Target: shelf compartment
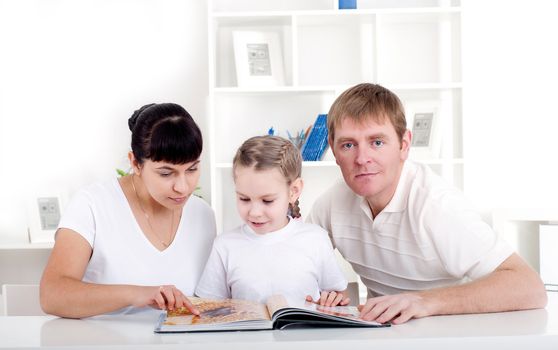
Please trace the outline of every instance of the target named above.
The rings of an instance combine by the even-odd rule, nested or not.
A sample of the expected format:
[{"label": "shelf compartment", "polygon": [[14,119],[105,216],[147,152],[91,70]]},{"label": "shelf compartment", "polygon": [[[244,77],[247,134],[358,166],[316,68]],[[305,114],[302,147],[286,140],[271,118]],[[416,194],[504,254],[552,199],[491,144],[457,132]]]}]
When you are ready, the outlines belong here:
[{"label": "shelf compartment", "polygon": [[236,71],[233,38],[233,31],[240,31],[273,32],[278,34],[280,43],[281,53],[286,85],[292,85],[292,16],[287,16],[241,17],[234,17],[214,18],[215,23],[213,28],[215,37],[214,47],[216,60],[211,64],[214,64],[215,76],[215,81],[210,83],[217,87],[237,87]]},{"label": "shelf compartment", "polygon": [[296,54],[296,59],[298,63],[298,81],[300,85],[352,85],[364,81],[375,81],[374,45],[375,15],[345,15],[303,16],[297,16],[298,44]]},{"label": "shelf compartment", "polygon": [[[440,146],[440,154],[436,157],[427,159],[431,164],[433,160],[440,159],[460,159],[464,158],[462,129],[463,124],[461,89],[455,88],[448,88],[446,89],[402,89],[404,90],[395,89],[391,90],[399,96],[405,108],[407,120],[407,128],[412,129],[409,124],[411,117],[408,113],[412,111],[412,106],[428,104],[437,106],[438,115],[437,120],[439,130],[437,134],[439,138]],[[410,158],[420,161],[424,160],[420,158],[416,158],[411,148]]]},{"label": "shelf compartment", "polygon": [[232,94],[220,94],[214,96],[214,122],[216,126],[213,136],[215,149],[215,163],[231,162],[236,151],[243,141],[252,136],[266,134],[268,129],[272,126],[280,136],[286,137],[286,131],[293,133],[312,125],[319,113],[327,113],[335,97],[333,92],[328,93],[314,92],[297,92],[280,94],[256,93],[230,95]]},{"label": "shelf compartment", "polygon": [[386,14],[377,16],[376,36],[377,68],[377,81],[381,84],[453,83],[461,81],[460,13],[426,13],[422,14]]}]

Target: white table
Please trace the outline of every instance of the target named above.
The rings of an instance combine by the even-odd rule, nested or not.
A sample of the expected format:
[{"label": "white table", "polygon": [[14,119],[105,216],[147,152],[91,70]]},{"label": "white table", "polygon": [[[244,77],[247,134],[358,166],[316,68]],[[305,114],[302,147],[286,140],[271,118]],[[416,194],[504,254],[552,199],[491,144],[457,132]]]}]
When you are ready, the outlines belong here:
[{"label": "white table", "polygon": [[490,314],[438,316],[414,320],[402,325],[375,329],[304,329],[292,330],[175,334],[155,334],[153,330],[158,315],[154,313],[131,316],[102,316],[80,320],[63,319],[50,316],[0,317],[0,348],[29,348],[36,349],[50,347],[121,349],[241,349],[246,350],[259,349],[314,349],[323,350],[384,349],[388,350],[401,349],[488,349],[558,349],[558,293],[549,293],[549,303],[546,309]]}]

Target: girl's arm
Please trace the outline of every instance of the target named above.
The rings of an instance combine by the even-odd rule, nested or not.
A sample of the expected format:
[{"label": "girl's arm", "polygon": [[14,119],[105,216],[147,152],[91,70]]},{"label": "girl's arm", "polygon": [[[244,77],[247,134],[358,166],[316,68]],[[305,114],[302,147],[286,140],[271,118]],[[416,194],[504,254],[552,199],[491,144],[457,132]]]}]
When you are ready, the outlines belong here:
[{"label": "girl's arm", "polygon": [[89,244],[81,235],[70,229],[60,228],[56,234],[56,241],[40,283],[40,300],[41,306],[46,313],[69,318],[82,318],[111,312],[129,306],[139,307],[150,306],[162,309],[172,309],[184,306],[195,314],[199,313],[184,295],[175,287],[171,285],[163,286],[107,285],[81,282],[92,253],[92,249]]},{"label": "girl's arm", "polygon": [[217,247],[218,243],[218,239],[216,239],[209,257],[201,277],[195,291],[195,295],[202,298],[217,299],[225,299],[233,297],[231,289],[227,283],[227,270]]}]

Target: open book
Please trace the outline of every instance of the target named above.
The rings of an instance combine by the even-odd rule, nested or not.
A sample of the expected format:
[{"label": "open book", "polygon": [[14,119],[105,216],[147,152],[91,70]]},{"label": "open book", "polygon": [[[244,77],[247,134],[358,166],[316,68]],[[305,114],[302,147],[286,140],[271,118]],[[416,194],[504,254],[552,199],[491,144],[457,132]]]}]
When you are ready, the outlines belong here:
[{"label": "open book", "polygon": [[290,305],[284,297],[278,295],[270,297],[265,305],[251,301],[230,299],[220,300],[194,298],[190,299],[200,312],[199,316],[193,315],[185,308],[161,314],[159,321],[155,329],[156,333],[241,330],[285,329],[285,328],[322,326],[327,327],[380,327],[389,326],[389,324],[381,324],[376,322],[359,319],[359,312],[355,306],[345,306],[327,307],[308,302],[303,302],[298,305]]}]

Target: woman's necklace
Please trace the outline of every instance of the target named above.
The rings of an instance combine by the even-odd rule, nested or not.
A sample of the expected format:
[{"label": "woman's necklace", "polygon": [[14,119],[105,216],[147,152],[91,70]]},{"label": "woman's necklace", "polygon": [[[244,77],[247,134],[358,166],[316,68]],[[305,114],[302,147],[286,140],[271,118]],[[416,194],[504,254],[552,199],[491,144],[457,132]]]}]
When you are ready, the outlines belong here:
[{"label": "woman's necklace", "polygon": [[149,219],[149,216],[145,210],[142,205],[134,183],[134,179],[135,175],[133,173],[131,180],[132,186],[137,200],[140,208],[143,213],[150,228],[152,233],[156,235],[157,238],[164,247],[167,248],[170,244],[171,243],[173,238],[174,218],[174,211],[172,211],[172,217],[170,230],[169,235],[169,241],[168,243],[161,239],[159,235],[157,233],[153,228]]}]

